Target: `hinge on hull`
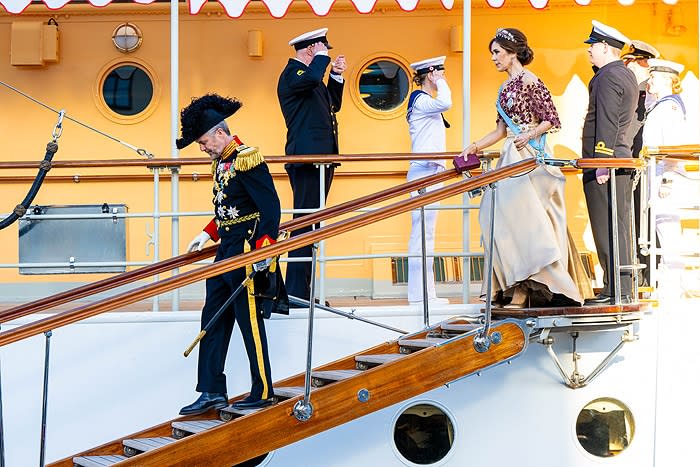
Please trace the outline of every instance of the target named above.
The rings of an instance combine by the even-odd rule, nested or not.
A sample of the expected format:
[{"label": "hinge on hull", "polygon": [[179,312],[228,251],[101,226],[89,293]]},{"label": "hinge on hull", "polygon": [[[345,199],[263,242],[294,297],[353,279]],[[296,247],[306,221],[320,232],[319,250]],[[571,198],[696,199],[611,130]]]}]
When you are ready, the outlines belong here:
[{"label": "hinge on hull", "polygon": [[634,334],[633,326],[631,324],[622,329],[622,333],[620,341],[603,359],[591,372],[589,376],[585,376],[579,371],[578,362],[583,356],[577,352],[577,340],[579,336],[579,331],[571,331],[569,334],[572,340],[572,352],[573,370],[570,376],[567,375],[562,365],[560,360],[553,349],[554,339],[550,334],[550,329],[543,329],[539,337],[538,342],[544,346],[559,372],[565,385],[570,388],[575,389],[581,388],[587,385],[605,370],[609,366],[613,359],[623,347],[626,343],[638,340],[638,335]]}]

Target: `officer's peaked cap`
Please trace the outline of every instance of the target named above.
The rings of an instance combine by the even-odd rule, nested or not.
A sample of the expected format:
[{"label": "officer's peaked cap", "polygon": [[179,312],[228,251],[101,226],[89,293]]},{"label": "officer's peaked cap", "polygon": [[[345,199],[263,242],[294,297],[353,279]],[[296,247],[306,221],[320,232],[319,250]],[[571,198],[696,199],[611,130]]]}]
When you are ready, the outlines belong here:
[{"label": "officer's peaked cap", "polygon": [[181,138],[176,140],[176,145],[178,149],[182,149],[198,139],[219,123],[234,114],[243,104],[236,99],[223,97],[217,94],[208,94],[198,98],[193,98],[191,103],[181,111]]},{"label": "officer's peaked cap", "polygon": [[411,65],[409,66],[419,75],[425,74],[435,70],[444,70],[444,63],[446,59],[446,56],[440,56],[409,64]]},{"label": "officer's peaked cap", "polygon": [[628,46],[623,52],[621,58],[624,59],[648,59],[657,58],[660,56],[660,52],[656,48],[649,44],[645,42],[638,40],[632,40]]},{"label": "officer's peaked cap", "polygon": [[596,20],[592,20],[593,27],[588,39],[585,40],[584,43],[592,44],[602,42],[606,43],[609,45],[618,49],[622,49],[627,44],[631,42],[630,39],[616,29],[610,26],[608,26]]},{"label": "officer's peaked cap", "polygon": [[332,47],[328,42],[326,36],[329,28],[322,28],[320,29],[314,30],[300,35],[294,38],[289,41],[289,45],[295,47],[295,50],[300,50],[318,42],[324,43],[328,49],[332,49]]}]

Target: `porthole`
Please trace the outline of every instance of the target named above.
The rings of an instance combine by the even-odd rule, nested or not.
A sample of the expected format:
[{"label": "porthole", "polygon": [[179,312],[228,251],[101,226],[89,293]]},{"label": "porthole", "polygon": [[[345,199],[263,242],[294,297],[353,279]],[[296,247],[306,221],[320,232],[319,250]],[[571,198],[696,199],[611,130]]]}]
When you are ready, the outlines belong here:
[{"label": "porthole", "polygon": [[114,112],[123,116],[132,116],[140,113],[148,107],[153,97],[153,85],[151,80],[147,73],[141,68],[135,65],[128,64],[118,66],[109,72],[105,78],[102,85],[102,95],[107,106]]},{"label": "porthole", "polygon": [[359,108],[364,113],[373,117],[382,119],[393,118],[404,114],[406,101],[410,91],[410,76],[405,65],[402,60],[384,54],[380,54],[364,60],[358,70],[352,95]]},{"label": "porthole", "polygon": [[104,67],[101,71],[95,87],[96,101],[101,112],[110,119],[122,123],[136,123],[142,121],[152,113],[155,108],[159,95],[159,87],[153,71],[139,59],[126,61],[118,59]]},{"label": "porthole", "polygon": [[442,408],[430,403],[420,403],[406,408],[394,422],[393,431],[393,437],[394,445],[399,455],[410,465],[433,465],[444,459],[451,450],[454,440],[454,426],[452,420]]},{"label": "porthole", "polygon": [[579,413],[576,423],[576,436],[582,447],[589,453],[595,456],[604,458],[617,456],[627,448],[633,440],[635,429],[635,424],[633,416],[629,408],[618,400],[610,398],[599,398],[587,404]]}]

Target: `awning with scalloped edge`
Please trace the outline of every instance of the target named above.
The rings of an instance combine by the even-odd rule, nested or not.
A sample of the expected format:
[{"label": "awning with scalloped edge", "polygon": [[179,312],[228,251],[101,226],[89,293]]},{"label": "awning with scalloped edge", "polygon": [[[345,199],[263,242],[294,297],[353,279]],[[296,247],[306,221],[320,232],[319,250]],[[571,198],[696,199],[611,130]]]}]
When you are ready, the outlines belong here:
[{"label": "awning with scalloped edge", "polygon": [[[285,15],[294,0],[260,0],[267,8],[273,17],[280,18]],[[251,0],[219,0],[229,17],[240,17]],[[25,10],[30,4],[32,0],[0,0],[0,4],[8,13],[18,14]],[[328,14],[335,0],[305,0],[317,16],[324,16]],[[377,0],[350,0],[359,13],[368,13],[372,12]],[[417,8],[419,0],[395,0],[403,11],[411,11]],[[206,0],[188,0],[189,12],[196,15],[208,1]],[[71,0],[42,0],[49,9],[56,10],[66,5]],[[87,0],[94,6],[101,7],[109,4],[112,0]],[[454,0],[440,0],[444,8],[448,10],[452,9],[454,5]],[[132,0],[136,3],[149,4],[156,0]]]}]

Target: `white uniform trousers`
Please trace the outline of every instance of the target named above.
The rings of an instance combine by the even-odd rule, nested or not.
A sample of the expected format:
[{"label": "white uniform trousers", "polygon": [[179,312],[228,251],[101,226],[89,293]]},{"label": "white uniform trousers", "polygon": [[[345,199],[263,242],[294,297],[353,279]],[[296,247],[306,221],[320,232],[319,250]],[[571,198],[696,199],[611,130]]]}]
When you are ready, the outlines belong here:
[{"label": "white uniform trousers", "polygon": [[[408,257],[408,302],[422,301],[423,297],[422,268],[422,257]],[[412,224],[408,247],[408,253],[420,255],[422,251],[421,224],[421,218],[420,209],[412,210]],[[431,162],[421,162],[419,163],[411,162],[407,175],[407,180],[411,181],[438,173],[446,169],[439,165]],[[425,209],[425,233],[426,255],[434,253],[437,211]],[[428,256],[426,262],[427,292],[429,300],[436,298],[435,284],[433,264],[433,257]],[[442,183],[427,187],[427,192],[442,188]],[[410,197],[417,196],[418,192],[412,192]],[[429,206],[435,206],[440,203],[434,203]]]}]

